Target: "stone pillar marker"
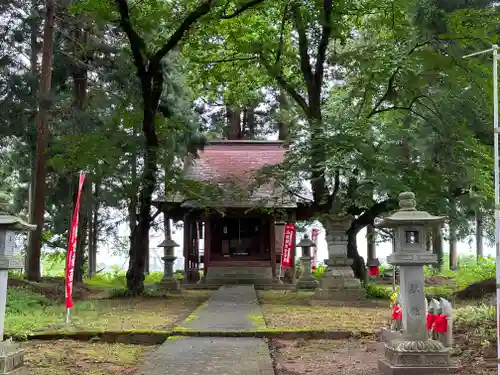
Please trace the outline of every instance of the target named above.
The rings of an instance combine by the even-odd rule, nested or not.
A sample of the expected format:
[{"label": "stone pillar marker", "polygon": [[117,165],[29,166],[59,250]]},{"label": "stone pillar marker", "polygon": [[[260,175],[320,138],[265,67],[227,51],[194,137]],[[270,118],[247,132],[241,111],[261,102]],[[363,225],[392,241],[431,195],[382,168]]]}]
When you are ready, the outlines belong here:
[{"label": "stone pillar marker", "polygon": [[161,258],[164,262],[164,275],[162,280],[160,283],[161,288],[172,291],[179,291],[180,287],[179,283],[174,273],[173,266],[174,263],[177,258],[174,254],[174,248],[179,246],[176,242],[170,239],[166,239],[156,247],[164,247],[164,256]]},{"label": "stone pillar marker", "polygon": [[302,274],[299,278],[296,284],[297,289],[315,289],[318,283],[312,274],[312,270],[310,248],[317,245],[305,234],[301,241],[296,245],[302,248],[302,255],[300,259],[304,268]]},{"label": "stone pillar marker", "polygon": [[389,264],[400,267],[400,294],[402,305],[402,322],[403,338],[390,341],[385,346],[385,357],[379,361],[379,369],[385,374],[389,375],[410,374],[427,375],[448,374],[454,369],[450,357],[450,350],[439,341],[429,339],[426,327],[426,312],[427,308],[424,287],[424,265],[437,262],[437,256],[426,251],[426,242],[427,228],[441,225],[445,221],[445,217],[438,217],[416,209],[415,195],[409,191],[399,194],[399,210],[395,213],[378,223],[376,227],[393,228],[395,235],[395,252],[387,258]]},{"label": "stone pillar marker", "polygon": [[325,273],[321,279],[314,295],[313,300],[320,301],[350,301],[364,300],[366,297],[360,281],[355,277],[351,267],[353,260],[347,257],[347,249],[348,239],[347,232],[351,225],[353,220],[353,216],[340,216],[342,217],[328,218],[323,224],[326,235],[326,240],[328,247],[329,258],[324,261],[328,267]]},{"label": "stone pillar marker", "polygon": [[8,273],[9,269],[21,269],[25,266],[23,261],[14,257],[15,237],[15,232],[32,231],[36,229],[36,225],[32,225],[25,222],[21,219],[11,214],[9,204],[9,197],[0,192],[0,374],[24,375],[28,374],[28,370],[24,365],[24,352],[19,345],[14,343],[10,340],[4,342],[4,327],[6,308]]}]

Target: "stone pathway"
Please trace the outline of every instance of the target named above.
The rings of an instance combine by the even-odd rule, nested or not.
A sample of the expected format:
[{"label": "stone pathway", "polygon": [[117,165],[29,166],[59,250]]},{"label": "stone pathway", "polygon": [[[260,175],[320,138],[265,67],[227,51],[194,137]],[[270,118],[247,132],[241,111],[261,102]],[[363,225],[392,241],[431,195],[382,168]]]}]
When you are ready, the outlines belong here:
[{"label": "stone pathway", "polygon": [[[166,341],[137,371],[136,375],[275,375],[267,344],[262,339],[254,338],[184,337],[173,337]],[[250,329],[261,328],[261,322],[264,322],[254,287],[245,285],[222,286],[205,304],[199,307],[181,326],[186,329],[204,331],[246,330]]]}]

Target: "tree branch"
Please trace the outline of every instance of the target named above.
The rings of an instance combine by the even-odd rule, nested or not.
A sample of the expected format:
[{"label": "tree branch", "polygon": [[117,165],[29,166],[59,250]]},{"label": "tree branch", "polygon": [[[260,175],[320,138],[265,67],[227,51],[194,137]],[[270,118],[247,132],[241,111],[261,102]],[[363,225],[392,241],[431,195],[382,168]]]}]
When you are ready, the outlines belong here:
[{"label": "tree branch", "polygon": [[327,50],[330,40],[332,32],[332,28],[331,19],[333,7],[333,0],[324,0],[323,5],[323,22],[321,38],[318,47],[314,77],[315,82],[316,90],[321,90],[321,86],[323,78],[324,72],[324,63],[326,59],[326,54]]},{"label": "tree branch", "polygon": [[[203,0],[201,4],[197,8],[187,15],[187,16],[176,30],[170,37],[168,41],[155,53],[151,59],[150,64],[148,71],[152,76],[159,67],[161,59],[177,45],[184,35],[198,19],[205,15],[210,11],[213,1],[214,0]],[[119,1],[126,1],[124,0],[116,0]]]},{"label": "tree branch", "polygon": [[276,56],[275,63],[276,67],[279,64],[283,50],[284,46],[284,35],[285,27],[288,11],[288,3],[285,7],[283,14],[280,30],[280,36],[278,48]]},{"label": "tree branch", "polygon": [[129,12],[129,8],[127,0],[116,0],[115,2],[119,12],[120,16],[120,25],[126,34],[129,41],[134,61],[134,65],[136,66],[139,77],[144,77],[146,72],[145,56],[143,56],[143,51],[145,51],[145,45],[144,41],[137,33],[132,26]]},{"label": "tree branch", "polygon": [[285,78],[280,72],[277,72],[277,67],[272,66],[266,61],[265,57],[261,53],[260,59],[261,63],[267,68],[268,73],[271,77],[275,78],[278,83],[296,102],[299,105],[306,115],[309,113],[309,108],[307,102]]},{"label": "tree branch", "polygon": [[252,0],[247,3],[243,5],[239,8],[233,13],[229,15],[225,14],[221,16],[221,19],[229,19],[234,18],[236,17],[250,8],[259,4],[265,1],[266,0]]},{"label": "tree branch", "polygon": [[292,12],[294,20],[296,30],[298,34],[299,41],[299,45],[300,65],[303,77],[310,92],[313,81],[313,77],[312,70],[310,62],[309,49],[305,26],[302,17],[300,13],[300,8],[298,4],[294,3],[292,6]]}]

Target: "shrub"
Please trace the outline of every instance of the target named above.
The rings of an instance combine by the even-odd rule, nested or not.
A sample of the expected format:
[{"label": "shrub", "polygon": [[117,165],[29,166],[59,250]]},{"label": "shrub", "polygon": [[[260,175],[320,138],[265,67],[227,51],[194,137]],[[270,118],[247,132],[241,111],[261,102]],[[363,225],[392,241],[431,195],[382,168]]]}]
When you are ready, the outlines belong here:
[{"label": "shrub", "polygon": [[370,299],[377,299],[390,300],[392,294],[392,290],[386,287],[378,285],[375,284],[370,282],[365,282],[364,285],[365,290],[367,298]]},{"label": "shrub", "polygon": [[437,299],[442,298],[446,299],[450,301],[454,299],[454,294],[456,290],[452,287],[448,286],[426,286],[425,289],[425,293],[428,299],[434,298]]},{"label": "shrub", "polygon": [[51,305],[51,303],[49,299],[42,295],[35,294],[27,289],[23,288],[9,288],[7,295],[7,300],[6,309],[7,313],[12,314],[19,314],[23,313],[27,311],[31,311],[47,307]]},{"label": "shrub", "polygon": [[313,276],[318,280],[320,280],[323,276],[327,269],[327,266],[323,265],[319,265],[315,268],[317,269],[313,271]]},{"label": "shrub", "polygon": [[454,318],[457,329],[472,331],[473,335],[480,337],[487,340],[496,339],[496,307],[484,304],[477,306],[469,306],[457,309]]}]

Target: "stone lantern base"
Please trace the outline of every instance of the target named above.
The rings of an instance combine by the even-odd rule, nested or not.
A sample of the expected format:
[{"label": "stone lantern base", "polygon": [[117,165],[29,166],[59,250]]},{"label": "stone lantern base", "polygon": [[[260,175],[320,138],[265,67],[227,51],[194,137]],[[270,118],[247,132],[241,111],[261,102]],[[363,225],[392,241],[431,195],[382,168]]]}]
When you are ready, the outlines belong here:
[{"label": "stone lantern base", "polygon": [[173,291],[180,291],[180,285],[173,271],[173,263],[176,259],[176,257],[172,255],[167,255],[161,258],[165,263],[165,271],[164,276],[160,283],[159,282],[159,286],[162,290]]},{"label": "stone lantern base", "polygon": [[355,277],[350,265],[352,264],[352,260],[345,257],[333,258],[333,257],[325,261],[328,266],[327,270],[320,280],[313,299],[318,300],[326,301],[330,300],[335,301],[356,301],[366,299],[365,291],[361,284],[360,280]]},{"label": "stone lantern base", "polygon": [[0,343],[0,375],[29,375],[29,371],[24,365],[24,351],[18,344],[11,341],[4,341]]},{"label": "stone lantern base", "polygon": [[452,363],[449,350],[443,346],[441,342],[432,340],[424,341],[411,341],[397,340],[385,345],[385,358],[379,361],[379,370],[385,375],[433,375],[452,374],[458,369],[456,365]]}]

